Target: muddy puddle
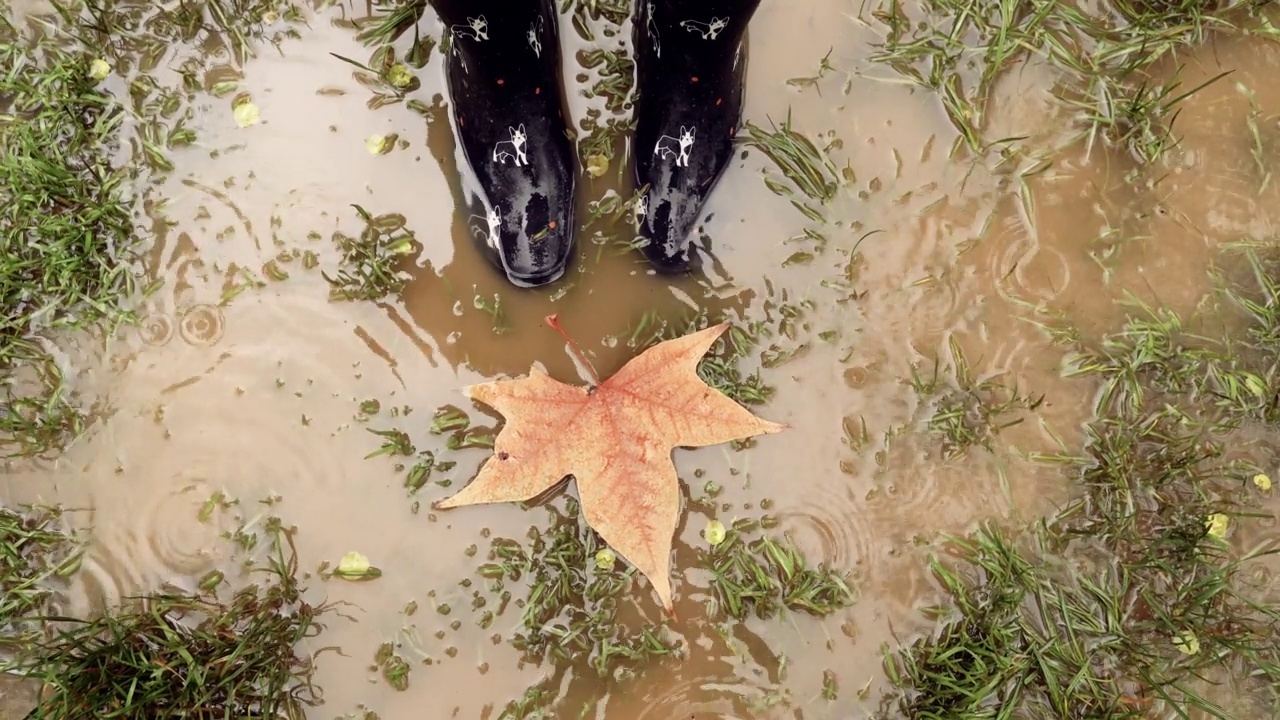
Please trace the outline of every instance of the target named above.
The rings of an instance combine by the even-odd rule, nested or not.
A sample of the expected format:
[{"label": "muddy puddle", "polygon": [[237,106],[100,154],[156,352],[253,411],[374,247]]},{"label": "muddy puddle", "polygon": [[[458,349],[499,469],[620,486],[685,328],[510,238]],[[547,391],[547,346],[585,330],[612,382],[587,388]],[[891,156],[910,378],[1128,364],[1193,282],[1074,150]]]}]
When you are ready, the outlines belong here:
[{"label": "muddy puddle", "polygon": [[[1095,388],[1061,376],[1062,351],[1032,321],[1057,312],[1092,334],[1117,328],[1124,294],[1185,310],[1210,287],[1204,271],[1222,242],[1273,235],[1280,189],[1263,181],[1246,132],[1250,101],[1234,84],[1249,86],[1259,107],[1280,113],[1279,46],[1256,40],[1220,40],[1185,59],[1188,86],[1228,68],[1235,74],[1188,99],[1176,125],[1183,138],[1171,172],[1150,188],[1130,183],[1131,160],[1066,138],[1066,110],[1049,99],[1055,74],[1034,62],[1011,70],[996,87],[993,135],[1021,135],[1051,166],[1022,191],[1010,176],[950,155],[957,136],[933,94],[910,86],[867,58],[881,29],[856,3],[765,1],[752,24],[747,119],[765,128],[790,114],[796,131],[833,141],[832,160],[855,173],[819,225],[762,182],[777,171],[760,152],[747,149],[722,180],[703,224],[712,259],[701,276],[673,281],[650,274],[639,256],[585,240],[565,282],[532,292],[512,290],[474,249],[453,200],[458,157],[442,99],[443,71],[438,53],[418,74],[426,116],[400,103],[369,109],[370,92],[333,53],[364,61],[370,53],[339,20],[364,14],[364,6],[308,8],[297,34],[237,68],[227,57],[211,59],[208,80],[234,79],[260,109],[261,123],[237,127],[230,95],[198,94],[193,106],[196,143],[170,153],[171,172],[143,174],[149,267],[165,285],[147,300],[142,325],[83,352],[91,360],[77,387],[100,402],[89,433],[57,460],[10,464],[0,482],[0,500],[62,503],[93,544],[66,600],[68,613],[89,614],[167,584],[189,589],[208,570],[236,567],[238,553],[221,535],[274,513],[295,527],[304,570],[359,550],[384,572],[374,583],[308,579],[311,596],[351,603],[316,642],[341,649],[317,660],[325,702],[310,718],[335,718],[368,707],[384,718],[493,718],[528,687],[555,671],[568,709],[599,701],[587,718],[848,718],[869,716],[887,688],[880,649],[932,627],[919,609],[944,597],[925,566],[942,533],[962,533],[987,520],[1029,520],[1053,511],[1070,493],[1059,469],[1029,462],[1023,455],[1077,445]],[[520,622],[514,610],[482,630],[468,608],[476,561],[466,549],[546,525],[543,510],[500,505],[432,513],[428,504],[466,483],[488,451],[460,450],[451,490],[432,485],[410,498],[392,458],[364,458],[381,443],[368,429],[402,428],[424,449],[440,440],[428,433],[436,408],[457,404],[482,425],[498,421],[464,399],[460,387],[541,365],[560,380],[583,382],[563,341],[541,319],[555,312],[604,376],[635,354],[626,340],[648,312],[675,321],[700,309],[778,330],[787,307],[800,309],[791,333],[773,339],[795,358],[762,371],[777,393],[757,413],[793,427],[739,452],[727,446],[677,452],[676,466],[695,497],[707,480],[722,486],[716,518],[773,516],[811,558],[852,572],[858,601],[824,620],[798,615],[741,624],[726,640],[706,622],[707,577],[690,564],[710,511],[693,507],[678,529],[676,595],[684,659],[657,661],[629,683],[600,680],[587,668],[535,667],[502,638]],[[952,363],[955,344],[977,378],[995,378],[1045,401],[984,448],[951,455],[924,426],[929,410],[909,381]],[[337,264],[334,232],[360,233],[354,202],[374,213],[401,212],[421,245],[402,302],[332,302],[320,271]],[[371,667],[379,644],[400,639],[414,665],[407,690],[395,691]],[[287,281],[262,279],[263,263],[292,251],[316,253],[319,268],[289,264]],[[201,521],[201,509],[219,491],[241,503]],[[388,154],[370,155],[365,138],[395,133],[400,141]],[[584,198],[599,198],[617,184],[609,176],[581,182]],[[815,87],[787,81],[813,76],[829,47],[833,68]],[[822,698],[825,671],[838,677],[838,698]],[[382,412],[359,418],[361,401],[378,399]],[[652,617],[656,600],[644,594],[633,603]],[[824,250],[805,238],[807,227],[827,236]],[[592,102],[573,99],[575,118]],[[439,35],[429,12],[422,30]]]}]

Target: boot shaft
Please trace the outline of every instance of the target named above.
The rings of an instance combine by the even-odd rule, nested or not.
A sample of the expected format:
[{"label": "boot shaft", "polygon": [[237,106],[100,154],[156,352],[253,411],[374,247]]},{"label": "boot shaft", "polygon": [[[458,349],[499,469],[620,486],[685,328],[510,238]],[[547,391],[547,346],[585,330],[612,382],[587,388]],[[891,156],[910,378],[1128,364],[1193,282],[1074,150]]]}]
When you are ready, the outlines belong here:
[{"label": "boot shaft", "polygon": [[549,283],[562,276],[573,254],[573,219],[576,161],[566,132],[555,0],[432,0],[444,26],[448,45],[444,61],[455,135],[480,189],[469,201],[471,231],[513,284],[526,287]]},{"label": "boot shaft", "polygon": [[479,67],[484,74],[502,77],[507,75],[518,76],[532,64],[544,66],[554,64],[559,73],[559,47],[556,9],[554,0],[432,0],[432,4],[444,26],[444,36],[450,51],[461,55],[468,68]]},{"label": "boot shaft", "polygon": [[637,25],[637,29],[658,37],[659,41],[666,40],[669,47],[684,46],[696,41],[723,41],[726,45],[735,46],[742,40],[750,20],[761,0],[636,0],[634,19]]}]

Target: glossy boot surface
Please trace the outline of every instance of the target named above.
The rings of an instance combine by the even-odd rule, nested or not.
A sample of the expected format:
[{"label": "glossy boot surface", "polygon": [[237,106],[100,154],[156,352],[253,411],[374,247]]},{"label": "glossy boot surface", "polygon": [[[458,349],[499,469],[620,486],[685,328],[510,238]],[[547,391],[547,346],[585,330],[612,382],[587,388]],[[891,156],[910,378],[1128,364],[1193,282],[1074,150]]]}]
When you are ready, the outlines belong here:
[{"label": "glossy boot surface", "polygon": [[707,198],[732,157],[744,101],[747,24],[761,0],[636,0],[633,33],[637,76],[636,127],[632,146],[637,187],[650,186],[636,213],[640,234],[648,241],[641,249],[653,266],[661,272],[676,273],[688,270],[690,238]]},{"label": "glossy boot surface", "polygon": [[472,232],[513,285],[529,287],[552,283],[563,275],[573,253],[573,211],[576,164],[565,126],[559,47],[554,0],[433,0],[433,6],[443,21],[450,46],[444,57],[455,131],[467,162],[479,182],[483,197],[474,199],[470,217]]}]

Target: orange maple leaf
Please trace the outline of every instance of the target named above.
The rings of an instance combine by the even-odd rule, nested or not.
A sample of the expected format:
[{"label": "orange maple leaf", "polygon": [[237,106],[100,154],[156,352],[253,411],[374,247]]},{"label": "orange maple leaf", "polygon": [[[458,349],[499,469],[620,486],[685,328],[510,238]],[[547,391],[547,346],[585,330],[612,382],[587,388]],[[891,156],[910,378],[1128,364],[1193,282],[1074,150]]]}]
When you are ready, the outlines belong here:
[{"label": "orange maple leaf", "polygon": [[498,410],[507,421],[495,441],[495,455],[487,460],[474,480],[457,494],[435,504],[437,508],[500,502],[520,502],[537,496],[571,475],[575,478],[585,520],[605,541],[649,579],[668,613],[673,611],[670,577],[670,552],[680,510],[679,482],[671,456],[675,446],[700,447],[782,430],[788,426],[760,419],[726,396],[704,383],[696,374],[697,363],[729,325],[721,324],[652,346],[594,389],[560,383],[534,367],[527,377],[465,387],[463,393]]}]

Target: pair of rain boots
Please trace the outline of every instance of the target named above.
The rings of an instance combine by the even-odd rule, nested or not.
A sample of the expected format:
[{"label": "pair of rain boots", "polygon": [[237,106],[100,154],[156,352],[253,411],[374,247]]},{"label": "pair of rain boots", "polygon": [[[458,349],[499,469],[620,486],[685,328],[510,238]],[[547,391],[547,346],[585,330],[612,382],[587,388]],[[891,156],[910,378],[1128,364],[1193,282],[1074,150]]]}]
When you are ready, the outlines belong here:
[{"label": "pair of rain boots", "polygon": [[[574,149],[566,130],[555,0],[432,0],[450,38],[446,70],[455,129],[467,161],[480,185],[474,201],[473,228],[512,285],[532,287],[554,282],[563,275],[573,253],[573,209],[576,171]],[[636,186],[649,188],[636,207],[643,252],[658,272],[682,273],[689,267],[689,239],[706,199],[730,160],[744,101],[746,27],[760,0],[634,0],[633,49],[637,75],[636,126],[632,141]]]}]

